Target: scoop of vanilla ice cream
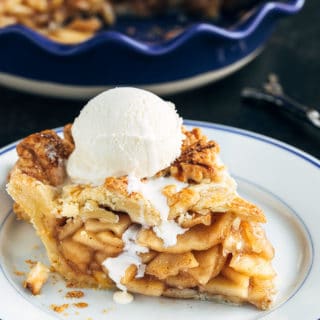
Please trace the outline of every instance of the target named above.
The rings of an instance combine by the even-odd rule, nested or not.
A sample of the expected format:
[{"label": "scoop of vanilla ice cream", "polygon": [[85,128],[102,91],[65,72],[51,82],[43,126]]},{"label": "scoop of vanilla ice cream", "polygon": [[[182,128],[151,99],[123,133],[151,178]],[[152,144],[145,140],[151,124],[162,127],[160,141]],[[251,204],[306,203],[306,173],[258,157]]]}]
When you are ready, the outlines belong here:
[{"label": "scoop of vanilla ice cream", "polygon": [[173,104],[163,100],[154,94],[144,90],[127,87],[123,87],[105,91],[88,102],[74,122],[72,132],[75,143],[75,149],[67,162],[67,172],[73,181],[79,183],[91,183],[97,185],[102,184],[106,177],[127,175],[131,174],[139,178],[152,176],[169,165],[180,155],[183,136],[181,130],[182,120],[178,115]]}]

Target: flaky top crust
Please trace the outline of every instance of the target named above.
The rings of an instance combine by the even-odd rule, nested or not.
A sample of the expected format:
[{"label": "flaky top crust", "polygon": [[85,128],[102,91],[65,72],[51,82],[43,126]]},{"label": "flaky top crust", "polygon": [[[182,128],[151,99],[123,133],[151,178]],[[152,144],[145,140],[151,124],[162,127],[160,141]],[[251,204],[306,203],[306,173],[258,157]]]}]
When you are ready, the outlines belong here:
[{"label": "flaky top crust", "polygon": [[[53,130],[47,130],[30,135],[18,144],[17,149],[19,159],[11,173],[11,184],[27,180],[37,185],[41,184],[43,190],[47,189],[49,194],[54,194],[52,201],[53,214],[68,217],[74,217],[82,214],[88,200],[95,201],[97,206],[120,212],[126,212],[130,215],[131,221],[152,226],[160,224],[160,214],[142,194],[136,192],[128,193],[128,177],[106,177],[104,184],[100,186],[72,184],[67,181],[66,176],[65,163],[74,148],[74,143],[71,131],[71,123],[64,127],[64,138],[60,138]],[[199,215],[205,215],[211,212],[233,212],[245,219],[263,223],[266,219],[262,211],[254,205],[239,197],[236,192],[236,183],[229,175],[219,159],[219,146],[216,142],[208,140],[197,127],[189,132],[183,128],[183,132],[185,136],[181,150],[181,155],[173,162],[171,166],[159,172],[157,176],[171,176],[181,181],[188,183],[187,187],[176,193],[175,185],[167,185],[162,192],[166,197],[169,208],[169,219],[178,221],[182,225],[187,221],[182,217],[188,213],[195,212]]]},{"label": "flaky top crust", "polygon": [[[56,186],[63,184],[66,177],[65,166],[65,160],[67,160],[74,148],[74,142],[71,129],[73,124],[67,124],[64,128],[64,138],[60,138],[54,130],[45,130],[31,135],[22,140],[17,146],[17,151],[19,158],[16,166],[24,173],[35,178],[45,184]],[[213,182],[218,182],[224,169],[224,166],[219,165],[217,160],[220,150],[219,145],[214,141],[210,141],[204,136],[199,128],[195,128],[190,131],[182,128],[185,137],[181,149],[181,155],[168,167],[158,173],[157,176],[169,175],[175,177],[177,180],[190,183]],[[118,178],[113,177],[113,182],[116,179],[122,180],[122,177]],[[105,177],[106,179],[111,177]]]}]

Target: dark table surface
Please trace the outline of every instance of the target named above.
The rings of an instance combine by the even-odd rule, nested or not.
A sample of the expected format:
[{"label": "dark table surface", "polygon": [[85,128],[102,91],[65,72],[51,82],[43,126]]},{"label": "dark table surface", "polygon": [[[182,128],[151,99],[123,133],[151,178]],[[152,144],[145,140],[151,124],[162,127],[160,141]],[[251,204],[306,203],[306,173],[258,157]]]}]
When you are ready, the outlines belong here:
[{"label": "dark table surface", "polygon": [[[240,96],[241,89],[246,86],[260,87],[270,72],[277,73],[286,91],[301,102],[311,106],[320,107],[320,19],[319,0],[307,0],[303,11],[296,16],[281,21],[263,53],[249,65],[240,71],[219,82],[194,90],[166,97],[176,104],[178,111],[183,118],[189,119],[209,121],[233,126],[267,135],[286,142],[307,152],[320,159],[320,130],[301,120],[275,110],[269,106],[259,106],[255,104],[241,103]],[[0,88],[0,147],[36,131],[44,129],[57,127],[72,121],[84,104],[84,101],[72,101],[39,97],[17,92],[4,88]]]}]

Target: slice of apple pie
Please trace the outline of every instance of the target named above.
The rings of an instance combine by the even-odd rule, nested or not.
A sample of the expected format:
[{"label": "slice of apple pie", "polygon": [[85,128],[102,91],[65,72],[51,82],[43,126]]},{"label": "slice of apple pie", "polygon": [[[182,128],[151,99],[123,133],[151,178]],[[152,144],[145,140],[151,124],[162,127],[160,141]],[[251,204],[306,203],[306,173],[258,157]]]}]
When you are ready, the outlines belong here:
[{"label": "slice of apple pie", "polygon": [[261,210],[238,195],[236,191],[236,184],[219,158],[219,147],[217,143],[206,138],[199,129],[185,131],[180,156],[169,166],[151,178],[139,179],[133,176],[107,177],[102,185],[78,184],[70,181],[66,173],[66,162],[75,147],[69,124],[64,131],[64,138],[60,138],[54,131],[47,130],[31,135],[18,144],[17,151],[19,158],[10,174],[7,190],[15,201],[14,210],[19,217],[32,223],[45,246],[53,268],[62,275],[72,285],[81,287],[116,288],[146,295],[180,298],[211,299],[239,304],[250,303],[261,309],[270,309],[275,291],[274,286],[275,272],[271,264],[274,254],[274,250],[260,225],[267,221]]}]

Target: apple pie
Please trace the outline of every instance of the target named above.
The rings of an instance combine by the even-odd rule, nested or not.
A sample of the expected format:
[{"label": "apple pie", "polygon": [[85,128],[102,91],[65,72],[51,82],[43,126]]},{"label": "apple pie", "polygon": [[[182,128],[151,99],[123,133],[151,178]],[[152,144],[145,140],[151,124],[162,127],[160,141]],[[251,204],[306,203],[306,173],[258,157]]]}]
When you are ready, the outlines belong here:
[{"label": "apple pie", "polygon": [[[193,0],[88,0],[0,0],[0,28],[18,24],[24,25],[58,42],[72,44],[80,43],[90,38],[107,26],[114,24],[117,17],[124,14],[128,14],[146,17],[172,10],[176,10],[197,15],[208,18],[216,17],[222,12],[230,13],[239,12],[256,4],[260,0],[207,0],[205,1]],[[164,38],[168,38],[172,32],[169,32]],[[132,26],[129,30],[135,30]]]},{"label": "apple pie", "polygon": [[[256,206],[238,195],[236,184],[219,157],[219,144],[206,138],[198,128],[188,131],[183,128],[185,137],[182,144],[180,156],[169,166],[151,178],[139,179],[129,176],[107,177],[102,185],[78,184],[71,182],[66,173],[66,163],[74,148],[70,124],[64,127],[64,139],[50,129],[30,135],[17,145],[18,160],[10,174],[7,189],[15,202],[14,210],[18,217],[32,223],[45,247],[53,268],[63,276],[69,284],[79,287],[93,287],[103,289],[120,289],[145,295],[189,299],[205,299],[239,304],[250,303],[263,310],[270,308],[275,292],[275,272],[272,266],[274,250],[267,238],[261,224],[267,222],[264,213]],[[150,198],[146,190],[160,190],[158,203]],[[167,220],[163,222],[163,205],[168,207]]]}]

